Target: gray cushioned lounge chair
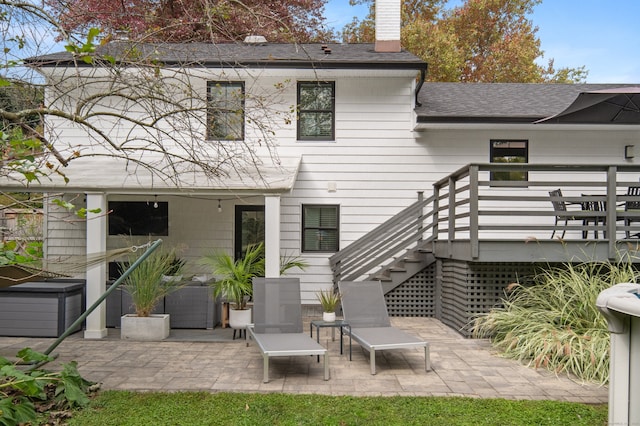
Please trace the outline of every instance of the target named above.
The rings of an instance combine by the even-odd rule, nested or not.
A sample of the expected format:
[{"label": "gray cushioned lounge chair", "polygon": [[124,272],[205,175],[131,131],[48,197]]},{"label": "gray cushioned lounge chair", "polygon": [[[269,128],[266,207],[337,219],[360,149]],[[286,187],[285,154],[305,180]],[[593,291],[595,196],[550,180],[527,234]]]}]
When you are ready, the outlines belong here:
[{"label": "gray cushioned lounge chair", "polygon": [[391,326],[381,284],[379,281],[359,281],[355,282],[341,281],[339,283],[344,319],[351,325],[351,337],[369,352],[371,373],[376,375],[376,351],[381,350],[423,347],[425,355],[425,372],[430,370],[429,343],[396,328]]},{"label": "gray cushioned lounge chair", "polygon": [[329,362],[328,351],[307,334],[303,333],[299,278],[253,278],[253,294],[254,304],[253,309],[254,323],[248,327],[250,337],[257,345],[262,354],[264,363],[263,378],[264,383],[269,382],[269,358],[310,355],[322,355],[324,360],[324,380],[329,380]]}]

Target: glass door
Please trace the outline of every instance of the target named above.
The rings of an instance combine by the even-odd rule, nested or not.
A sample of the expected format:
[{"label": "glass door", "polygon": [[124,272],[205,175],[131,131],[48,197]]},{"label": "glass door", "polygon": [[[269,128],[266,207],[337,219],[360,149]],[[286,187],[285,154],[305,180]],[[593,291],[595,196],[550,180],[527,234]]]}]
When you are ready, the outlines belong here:
[{"label": "glass door", "polygon": [[244,205],[235,207],[235,234],[234,251],[235,259],[241,258],[244,254],[248,246],[264,242],[265,230],[265,209],[263,205],[248,206]]}]

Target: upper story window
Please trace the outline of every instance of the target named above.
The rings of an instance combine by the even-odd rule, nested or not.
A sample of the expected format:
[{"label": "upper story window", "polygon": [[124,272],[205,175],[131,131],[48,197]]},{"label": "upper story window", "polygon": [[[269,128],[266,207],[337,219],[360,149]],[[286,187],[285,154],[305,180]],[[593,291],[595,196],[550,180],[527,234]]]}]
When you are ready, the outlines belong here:
[{"label": "upper story window", "polygon": [[245,114],[244,111],[244,82],[223,82],[209,81],[207,84],[207,140],[244,140],[244,135]]},{"label": "upper story window", "polygon": [[303,205],[303,214],[302,221],[303,225],[302,234],[302,252],[337,252],[339,249],[339,205]]},{"label": "upper story window", "polygon": [[[490,140],[490,163],[528,163],[528,140]],[[528,176],[526,171],[496,171],[491,173],[491,181],[526,181]]]},{"label": "upper story window", "polygon": [[335,82],[298,82],[297,105],[298,105],[297,134],[298,140],[307,140],[330,141],[335,140]]}]

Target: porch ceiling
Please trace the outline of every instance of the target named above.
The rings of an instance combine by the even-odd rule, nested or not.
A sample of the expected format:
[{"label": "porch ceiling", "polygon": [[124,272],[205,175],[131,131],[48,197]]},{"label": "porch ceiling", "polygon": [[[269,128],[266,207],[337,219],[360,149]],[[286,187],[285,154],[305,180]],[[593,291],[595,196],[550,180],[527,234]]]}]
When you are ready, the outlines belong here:
[{"label": "porch ceiling", "polygon": [[[160,163],[156,164],[156,174],[142,167],[112,159],[102,159],[98,162],[93,158],[79,158],[74,160],[62,171],[68,180],[66,184],[63,177],[53,174],[47,178],[41,178],[39,182],[29,183],[28,190],[42,192],[73,192],[140,193],[148,192],[161,193],[198,193],[202,194],[228,192],[276,193],[290,191],[296,180],[302,157],[281,157],[276,160],[269,158],[256,158],[254,163],[237,166],[215,176],[208,176],[203,172],[186,166],[181,168],[169,167]],[[0,177],[0,190],[26,191],[26,180],[20,176]]]}]

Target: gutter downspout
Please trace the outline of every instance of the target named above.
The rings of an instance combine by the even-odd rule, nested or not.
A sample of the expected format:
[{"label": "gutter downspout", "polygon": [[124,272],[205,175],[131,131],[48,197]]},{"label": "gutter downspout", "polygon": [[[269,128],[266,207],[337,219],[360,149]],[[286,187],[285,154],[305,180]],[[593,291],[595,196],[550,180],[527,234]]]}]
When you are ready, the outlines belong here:
[{"label": "gutter downspout", "polygon": [[420,78],[416,87],[415,92],[415,103],[416,107],[419,107],[423,105],[419,102],[418,97],[420,91],[426,79],[427,67],[425,64],[425,68],[420,70]]}]

